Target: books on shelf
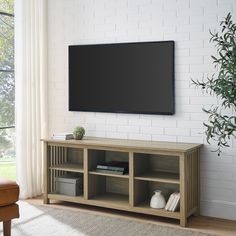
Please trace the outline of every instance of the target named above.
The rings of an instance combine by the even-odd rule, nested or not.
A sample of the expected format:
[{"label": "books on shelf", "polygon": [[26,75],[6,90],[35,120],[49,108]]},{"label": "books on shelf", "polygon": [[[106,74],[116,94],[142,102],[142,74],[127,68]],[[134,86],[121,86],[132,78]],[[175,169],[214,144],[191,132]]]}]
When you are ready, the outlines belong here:
[{"label": "books on shelf", "polygon": [[128,173],[128,162],[115,161],[112,161],[108,162],[99,164],[96,166],[96,170],[97,172],[106,173],[122,175]]},{"label": "books on shelf", "polygon": [[171,194],[169,198],[165,207],[165,210],[174,212],[175,211],[179,208],[180,200],[180,193],[176,192],[175,192]]},{"label": "books on shelf", "polygon": [[173,201],[174,197],[175,197],[175,193],[172,193],[169,198],[166,204],[165,209],[166,210],[170,209],[170,206]]},{"label": "books on shelf", "polygon": [[100,169],[96,169],[96,172],[102,173],[113,174],[120,175],[124,175],[124,172],[120,171],[106,170]]},{"label": "books on shelf", "polygon": [[67,140],[74,139],[73,134],[71,133],[60,133],[56,134],[53,134],[52,139],[59,140]]}]

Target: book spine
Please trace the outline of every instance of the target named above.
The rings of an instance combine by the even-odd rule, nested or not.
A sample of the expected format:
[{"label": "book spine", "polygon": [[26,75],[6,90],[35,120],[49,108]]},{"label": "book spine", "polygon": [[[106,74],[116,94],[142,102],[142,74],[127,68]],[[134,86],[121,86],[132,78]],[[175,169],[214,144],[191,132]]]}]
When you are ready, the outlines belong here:
[{"label": "book spine", "polygon": [[172,193],[169,198],[167,203],[165,207],[165,210],[169,211],[167,210],[169,210],[174,198],[175,194],[176,193]]},{"label": "book spine", "polygon": [[174,198],[171,205],[169,209],[169,211],[172,211],[177,199],[177,194],[175,194]]},{"label": "book spine", "polygon": [[57,140],[66,140],[65,137],[59,137],[53,136],[52,139]]},{"label": "book spine", "polygon": [[120,171],[125,171],[125,168],[121,167],[106,166],[104,165],[97,165],[97,169],[105,170]]},{"label": "book spine", "polygon": [[53,137],[73,137],[73,134],[64,134],[66,135],[62,134],[53,134]]},{"label": "book spine", "polygon": [[103,173],[114,174],[118,175],[122,175],[125,173],[122,171],[114,171],[110,170],[96,169],[97,172]]},{"label": "book spine", "polygon": [[174,206],[173,206],[172,211],[173,213],[176,209],[177,211],[177,209],[179,205],[180,199],[180,195],[178,192],[176,199]]},{"label": "book spine", "polygon": [[68,140],[73,139],[73,136],[54,136],[56,135],[52,136],[52,139],[57,140]]}]

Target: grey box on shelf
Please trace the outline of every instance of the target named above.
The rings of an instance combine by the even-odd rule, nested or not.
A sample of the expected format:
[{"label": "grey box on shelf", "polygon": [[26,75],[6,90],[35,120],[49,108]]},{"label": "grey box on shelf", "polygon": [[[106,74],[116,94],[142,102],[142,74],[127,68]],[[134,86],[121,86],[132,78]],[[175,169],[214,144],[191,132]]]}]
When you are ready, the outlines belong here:
[{"label": "grey box on shelf", "polygon": [[56,188],[56,192],[59,194],[74,196],[78,196],[83,194],[83,177],[78,175],[68,174],[66,174],[55,178]]}]

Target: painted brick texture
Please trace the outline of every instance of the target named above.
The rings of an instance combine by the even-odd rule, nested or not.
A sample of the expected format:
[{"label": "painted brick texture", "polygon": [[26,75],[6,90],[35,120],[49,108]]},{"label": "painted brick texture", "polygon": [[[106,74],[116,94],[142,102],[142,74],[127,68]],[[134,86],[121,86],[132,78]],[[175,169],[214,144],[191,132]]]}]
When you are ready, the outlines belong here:
[{"label": "painted brick texture", "polygon": [[[236,0],[127,0],[48,0],[48,77],[49,97],[48,101],[49,109],[49,134],[67,131],[71,131],[78,123],[86,128],[86,135],[100,137],[187,142],[197,142],[205,144],[201,154],[201,214],[206,215],[236,220],[236,140],[231,140],[231,147],[224,150],[221,158],[212,152],[214,145],[210,146],[205,142],[203,123],[208,118],[202,111],[202,107],[208,108],[212,104],[218,103],[217,99],[203,93],[192,86],[190,78],[201,78],[215,71],[211,63],[210,55],[215,54],[215,49],[209,42],[209,29],[219,29],[219,23],[229,11],[233,13],[234,20],[236,21]],[[159,40],[175,40],[176,44],[175,58],[176,106],[176,114],[172,116],[104,113],[74,112],[68,112],[68,45],[77,44],[149,41],[157,41]]]}]

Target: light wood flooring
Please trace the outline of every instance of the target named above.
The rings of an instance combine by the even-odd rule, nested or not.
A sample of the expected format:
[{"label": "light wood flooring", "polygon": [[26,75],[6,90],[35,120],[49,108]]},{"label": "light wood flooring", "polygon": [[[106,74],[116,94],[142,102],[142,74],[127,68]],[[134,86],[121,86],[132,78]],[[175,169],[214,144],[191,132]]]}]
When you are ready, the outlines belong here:
[{"label": "light wood flooring", "polygon": [[[73,211],[94,212],[94,211],[98,214],[103,215],[107,215],[111,217],[125,218],[137,221],[146,222],[159,225],[177,228],[180,228],[178,220],[162,218],[154,216],[145,215],[109,209],[72,203],[66,202],[51,201],[51,203],[47,206],[63,209],[69,209]],[[202,216],[196,216],[198,217],[191,216],[188,221],[187,228],[199,232],[209,233],[209,234],[225,236],[236,236],[236,221],[225,220],[221,219]],[[29,199],[25,201],[33,205],[43,205],[43,201],[42,198],[36,198],[32,199]]]}]

